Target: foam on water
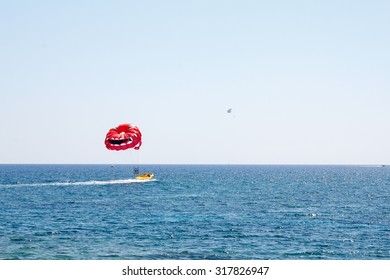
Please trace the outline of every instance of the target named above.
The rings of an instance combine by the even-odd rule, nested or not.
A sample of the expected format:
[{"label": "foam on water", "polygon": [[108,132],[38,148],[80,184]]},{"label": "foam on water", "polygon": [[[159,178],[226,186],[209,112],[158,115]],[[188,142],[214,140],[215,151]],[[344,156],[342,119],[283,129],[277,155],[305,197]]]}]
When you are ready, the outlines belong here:
[{"label": "foam on water", "polygon": [[158,181],[155,179],[148,180],[128,179],[121,179],[117,180],[113,180],[101,181],[94,180],[88,181],[72,182],[68,181],[60,182],[38,183],[27,183],[5,184],[0,184],[0,188],[21,187],[34,187],[55,186],[81,186],[102,185],[120,185],[136,183],[144,183],[154,181]]}]

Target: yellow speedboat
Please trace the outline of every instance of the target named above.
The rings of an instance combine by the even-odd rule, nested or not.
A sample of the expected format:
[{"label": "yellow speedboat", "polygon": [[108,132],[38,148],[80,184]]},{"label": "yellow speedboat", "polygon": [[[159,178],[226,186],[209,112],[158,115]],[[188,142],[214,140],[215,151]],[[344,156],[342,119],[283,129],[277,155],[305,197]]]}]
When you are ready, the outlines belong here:
[{"label": "yellow speedboat", "polygon": [[151,180],[154,176],[154,174],[152,173],[144,173],[142,174],[141,174],[135,177],[135,179],[140,180]]}]

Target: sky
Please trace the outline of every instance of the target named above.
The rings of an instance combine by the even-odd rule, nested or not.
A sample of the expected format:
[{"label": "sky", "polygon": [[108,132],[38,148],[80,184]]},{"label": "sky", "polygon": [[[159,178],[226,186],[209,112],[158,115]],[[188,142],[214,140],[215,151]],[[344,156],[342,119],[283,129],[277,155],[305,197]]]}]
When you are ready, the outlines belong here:
[{"label": "sky", "polygon": [[[390,164],[390,1],[333,0],[327,1],[247,0],[147,1],[101,1],[93,0],[43,1],[0,1],[0,163],[171,164]],[[139,127],[143,135],[143,145],[139,151],[130,150],[119,152],[106,150],[103,140],[109,129],[122,123],[132,123]]]}]

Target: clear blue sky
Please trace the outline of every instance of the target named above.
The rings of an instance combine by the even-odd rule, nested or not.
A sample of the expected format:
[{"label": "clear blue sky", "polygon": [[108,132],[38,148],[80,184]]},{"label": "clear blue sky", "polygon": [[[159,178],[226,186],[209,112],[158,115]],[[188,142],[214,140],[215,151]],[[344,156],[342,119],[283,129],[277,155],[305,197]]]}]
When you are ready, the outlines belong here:
[{"label": "clear blue sky", "polygon": [[[277,164],[390,164],[390,1],[257,1],[251,0],[139,1],[21,1],[0,1],[0,163],[234,163]],[[140,151],[113,152],[105,149],[104,137],[109,128],[128,122],[138,125],[143,134],[143,145]],[[234,108],[231,114],[226,113],[227,108]]]}]

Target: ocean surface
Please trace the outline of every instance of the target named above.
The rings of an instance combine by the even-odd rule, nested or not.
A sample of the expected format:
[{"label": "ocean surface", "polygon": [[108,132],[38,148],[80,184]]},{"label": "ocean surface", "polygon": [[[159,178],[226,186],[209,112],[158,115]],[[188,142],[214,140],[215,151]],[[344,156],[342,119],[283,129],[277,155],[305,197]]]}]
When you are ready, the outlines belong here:
[{"label": "ocean surface", "polygon": [[0,165],[0,259],[78,260],[115,259],[161,260],[236,259],[308,260],[312,259],[339,260],[390,259],[390,167],[372,166],[303,166],[251,165],[140,165],[140,171],[155,173],[155,180],[142,182],[132,179],[132,165]]}]

